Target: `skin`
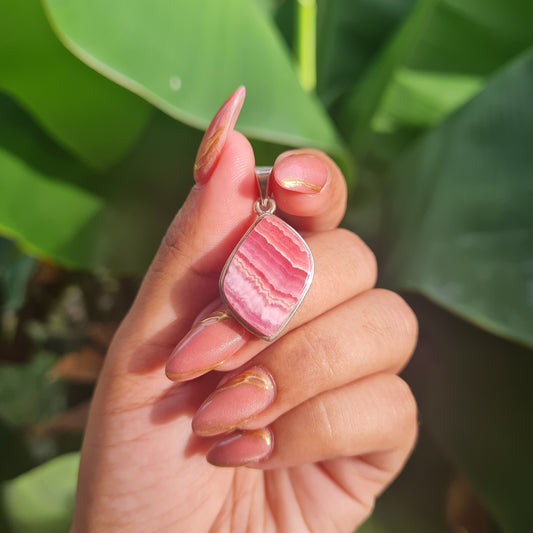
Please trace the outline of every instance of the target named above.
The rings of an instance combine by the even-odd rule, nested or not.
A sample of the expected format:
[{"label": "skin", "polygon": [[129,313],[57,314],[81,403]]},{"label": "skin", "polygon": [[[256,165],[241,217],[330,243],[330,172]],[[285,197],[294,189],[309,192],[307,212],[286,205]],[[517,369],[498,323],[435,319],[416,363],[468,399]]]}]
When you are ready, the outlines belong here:
[{"label": "skin", "polygon": [[[376,498],[401,470],[416,440],[417,422],[416,405],[408,386],[397,374],[410,358],[416,342],[417,322],[411,310],[398,295],[374,287],[377,269],[373,254],[355,234],[336,228],[345,211],[346,191],[341,172],[325,154],[312,150],[297,150],[281,155],[274,166],[274,172],[284,158],[293,156],[292,164],[299,165],[298,156],[318,158],[326,172],[324,187],[311,193],[285,189],[275,181],[273,187],[280,214],[304,235],[315,257],[315,278],[308,295],[282,335],[271,343],[247,335],[241,349],[216,370],[187,381],[171,382],[165,375],[165,363],[180,340],[186,335],[200,312],[218,297],[218,276],[228,255],[254,219],[251,208],[257,195],[252,148],[244,137],[230,128],[214,164],[192,191],[167,232],[132,307],[113,340],[93,400],[83,447],[72,532],[193,532],[327,532],[352,531],[370,515]],[[190,428],[196,411],[225,375],[228,379],[253,365],[268,372],[277,390],[262,411],[238,426],[249,430],[268,427],[273,437],[273,448],[266,458],[238,468],[214,466],[205,459],[209,449],[228,434],[200,437]],[[209,343],[209,328],[204,337]]]}]

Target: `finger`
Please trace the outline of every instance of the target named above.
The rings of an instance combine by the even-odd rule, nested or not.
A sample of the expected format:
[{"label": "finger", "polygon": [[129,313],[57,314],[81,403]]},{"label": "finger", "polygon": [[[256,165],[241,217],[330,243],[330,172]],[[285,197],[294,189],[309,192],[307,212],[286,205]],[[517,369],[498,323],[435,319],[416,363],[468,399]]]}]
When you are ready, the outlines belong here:
[{"label": "finger", "polygon": [[413,447],[417,433],[417,412],[415,400],[407,384],[398,376],[391,374],[376,374],[342,388],[324,393],[300,405],[277,420],[266,429],[237,431],[218,440],[207,454],[208,461],[219,466],[239,466],[259,461],[255,466],[264,469],[284,468],[334,459],[338,457],[360,457],[370,465],[393,476],[400,470]]},{"label": "finger", "polygon": [[346,184],[341,172],[335,163],[325,154],[319,150],[307,149],[300,149],[286,152],[280,155],[273,166],[271,184],[271,188],[279,208],[285,213],[285,217],[289,223],[299,230],[312,231],[322,231],[332,229],[338,225],[345,214],[347,193]]},{"label": "finger", "polygon": [[381,289],[368,291],[293,331],[260,353],[247,368],[226,375],[217,388],[202,405],[193,418],[193,430],[200,436],[213,435],[230,431],[236,428],[255,429],[266,426],[298,405],[319,394],[349,384],[374,373],[397,372],[406,364],[415,347],[417,335],[417,324],[415,315],[402,298],[392,292]]},{"label": "finger", "polygon": [[[165,329],[183,335],[186,327],[203,306],[215,297],[216,291],[215,273],[220,271],[231,249],[250,225],[254,217],[252,207],[257,195],[253,150],[245,137],[231,129],[242,104],[244,92],[239,88],[223,105],[207,130],[198,152],[195,176],[197,183],[172,222],[146,275],[135,302],[121,328],[122,340],[132,346],[139,346],[153,337],[154,333]],[[165,343],[165,335],[161,334],[153,344]]]},{"label": "finger", "polygon": [[[254,169],[253,152],[247,140],[232,129],[244,97],[244,89],[238,89],[224,104],[207,130],[198,153],[195,175],[197,183],[172,223],[147,274],[134,304],[116,336],[123,351],[137,351],[134,362],[122,362],[135,370],[146,371],[160,366],[185,333],[195,317],[218,293],[218,276],[229,254],[255,218],[252,207],[258,193]],[[305,200],[292,208],[294,217],[305,212]]]},{"label": "finger", "polygon": [[[300,307],[281,335],[283,335],[320,314],[335,307],[344,301],[372,287],[375,282],[377,271],[375,257],[365,244],[354,234],[345,230],[339,229],[312,235],[307,239],[315,257],[315,278],[308,293]],[[268,345],[267,341],[262,340],[245,331],[224,309],[222,305],[214,313],[209,309],[199,317],[200,327],[194,326],[172,353],[167,363],[166,373],[171,379],[180,380],[191,379],[214,368],[225,371],[239,367],[253,357]]]}]

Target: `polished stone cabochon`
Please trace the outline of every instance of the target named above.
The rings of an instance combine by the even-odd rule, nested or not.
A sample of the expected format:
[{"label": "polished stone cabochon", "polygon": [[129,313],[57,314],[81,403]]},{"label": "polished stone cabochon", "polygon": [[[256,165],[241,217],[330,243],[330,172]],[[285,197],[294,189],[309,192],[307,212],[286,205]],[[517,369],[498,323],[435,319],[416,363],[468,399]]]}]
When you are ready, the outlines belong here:
[{"label": "polished stone cabochon", "polygon": [[220,286],[222,296],[232,313],[249,329],[261,337],[271,340],[281,331],[297,308],[308,290],[313,274],[313,259],[307,244],[297,232],[275,215],[267,215],[259,218],[230,257],[221,277]]}]

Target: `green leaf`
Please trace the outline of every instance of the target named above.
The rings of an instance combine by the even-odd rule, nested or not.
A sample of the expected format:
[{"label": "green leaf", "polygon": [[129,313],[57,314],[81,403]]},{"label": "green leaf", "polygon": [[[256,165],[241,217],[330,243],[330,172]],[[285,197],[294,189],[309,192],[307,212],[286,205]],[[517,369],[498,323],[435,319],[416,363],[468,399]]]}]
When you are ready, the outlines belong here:
[{"label": "green leaf", "polygon": [[429,133],[395,165],[391,173],[387,207],[385,280],[394,287],[419,291],[434,301],[489,331],[525,344],[533,345],[533,299],[531,295],[533,284],[533,212],[531,208],[533,155],[529,141],[533,138],[533,48],[489,83],[482,93],[439,127]]},{"label": "green leaf", "polygon": [[[424,86],[428,73],[433,72],[441,80],[436,88],[438,92],[432,95],[432,106],[442,110],[426,117],[426,124],[434,124],[465,102],[473,95],[476,84],[467,84],[468,90],[454,88],[454,97],[450,100],[447,90],[463,77],[482,80],[533,44],[533,4],[528,0],[419,0],[414,10],[365,77],[361,84],[355,87],[340,117],[343,129],[349,136],[358,153],[365,153],[383,140],[375,135],[375,126],[382,124],[383,117],[395,116],[398,127],[402,119],[407,119],[405,126],[412,126],[411,118],[417,107],[427,105],[427,91]],[[415,109],[404,109],[400,116],[396,111],[399,92],[405,100],[404,106]],[[405,84],[405,69],[410,75],[410,84]]]},{"label": "green leaf", "polygon": [[70,453],[58,457],[4,484],[2,497],[4,510],[9,524],[13,533],[55,533],[68,532],[73,511],[79,458],[79,453]]},{"label": "green leaf", "polygon": [[193,184],[192,170],[197,149],[201,140],[202,133],[170,118],[162,113],[156,112],[143,134],[137,147],[114,169],[102,179],[109,186],[105,193],[107,206],[95,222],[98,232],[92,252],[91,264],[107,266],[114,271],[132,273],[144,273],[155,253],[168,226],[183,203]]},{"label": "green leaf", "polygon": [[[0,113],[3,119],[0,123],[0,187],[3,193],[0,197],[0,233],[9,236],[17,242],[21,248],[35,255],[52,258],[70,266],[90,266],[96,239],[100,233],[90,226],[95,224],[95,214],[104,209],[100,191],[104,185],[101,177],[97,177],[72,156],[53,142],[14,101],[0,94]],[[70,246],[63,241],[71,241]],[[80,230],[87,223],[87,228]]]},{"label": "green leaf", "polygon": [[0,88],[15,97],[57,141],[95,168],[106,168],[124,156],[135,142],[144,126],[150,112],[150,105],[90,69],[64,48],[51,31],[39,0],[26,0],[22,2],[0,0]]},{"label": "green leaf", "polygon": [[258,5],[267,13],[271,15],[274,14],[278,7],[278,4],[277,6],[279,0],[255,0]]},{"label": "green leaf", "polygon": [[21,253],[11,241],[0,237],[0,311],[15,311],[21,306],[24,301],[27,283],[35,268],[36,264],[35,259]]},{"label": "green leaf", "polygon": [[317,90],[324,103],[329,106],[354,86],[385,42],[411,9],[416,0],[318,0],[317,69],[318,83]]},{"label": "green leaf", "polygon": [[[192,184],[192,169],[196,150],[202,135],[199,131],[188,127],[159,112],[155,112],[137,145],[123,161],[105,174],[94,174],[52,142],[19,107],[7,98],[0,95],[0,111],[4,120],[0,124],[0,150],[4,155],[0,160],[0,186],[4,192],[0,199],[0,232],[15,238],[22,248],[40,256],[50,257],[66,266],[82,268],[106,267],[119,272],[143,272],[151,260],[166,228],[183,202]],[[19,174],[12,172],[14,166]]]},{"label": "green leaf", "polygon": [[104,0],[44,0],[58,36],[73,53],[100,72],[151,102],[170,115],[192,126],[205,129],[221,102],[240,84],[247,85],[248,97],[239,119],[239,129],[249,136],[284,144],[316,146],[338,154],[342,153],[342,144],[329,119],[317,98],[303,90],[298,81],[288,55],[270,18],[257,3],[246,0],[223,2],[216,0],[165,0],[154,3],[138,0],[111,2]]},{"label": "green leaf", "polygon": [[374,131],[381,133],[391,133],[400,127],[428,127],[439,122],[460,106],[464,102],[468,100],[480,91],[483,86],[483,78],[478,76],[459,74],[445,74],[437,72],[412,70],[407,68],[400,68],[395,73],[395,77],[384,97],[383,105],[373,118],[371,126]]},{"label": "green leaf", "polygon": [[21,364],[0,364],[0,418],[14,426],[29,426],[49,418],[66,408],[66,395],[64,383],[49,380],[48,374],[57,359],[50,353],[41,352],[34,357],[29,363]]},{"label": "green leaf", "polygon": [[[2,443],[2,453],[0,457],[0,481],[12,478],[25,471],[30,469],[34,465],[24,439],[22,431],[1,419],[0,420],[0,440]],[[0,530],[4,532],[2,521],[3,515],[1,503],[0,505]]]},{"label": "green leaf", "polygon": [[528,530],[533,522],[533,509],[530,501],[531,481],[533,477],[531,415],[533,408],[530,380],[533,369],[533,355],[532,351],[486,333],[452,316],[421,298],[410,298],[410,302],[420,320],[420,344],[405,375],[418,401],[422,423],[431,433],[435,440],[453,463],[466,477],[484,505],[505,533],[521,533]]},{"label": "green leaf", "polygon": [[87,240],[94,239],[92,221],[103,207],[103,201],[95,195],[73,185],[55,179],[30,167],[4,150],[0,148],[0,188],[2,192],[0,199],[0,232],[24,244],[29,252],[45,256],[50,255],[67,264],[83,265],[88,264],[91,251],[85,245]]}]

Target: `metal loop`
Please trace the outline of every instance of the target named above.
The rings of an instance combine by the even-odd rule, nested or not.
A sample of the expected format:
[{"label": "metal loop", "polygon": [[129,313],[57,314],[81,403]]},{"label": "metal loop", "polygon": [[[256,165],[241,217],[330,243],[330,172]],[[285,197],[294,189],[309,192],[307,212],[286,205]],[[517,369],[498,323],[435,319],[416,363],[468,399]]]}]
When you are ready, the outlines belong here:
[{"label": "metal loop", "polygon": [[276,210],[276,204],[273,198],[269,197],[269,180],[272,169],[272,167],[255,167],[255,171],[259,189],[260,196],[253,206],[255,211],[258,215],[271,214]]},{"label": "metal loop", "polygon": [[276,204],[274,198],[267,198],[263,200],[258,198],[254,204],[254,210],[258,215],[273,214],[276,209]]}]

